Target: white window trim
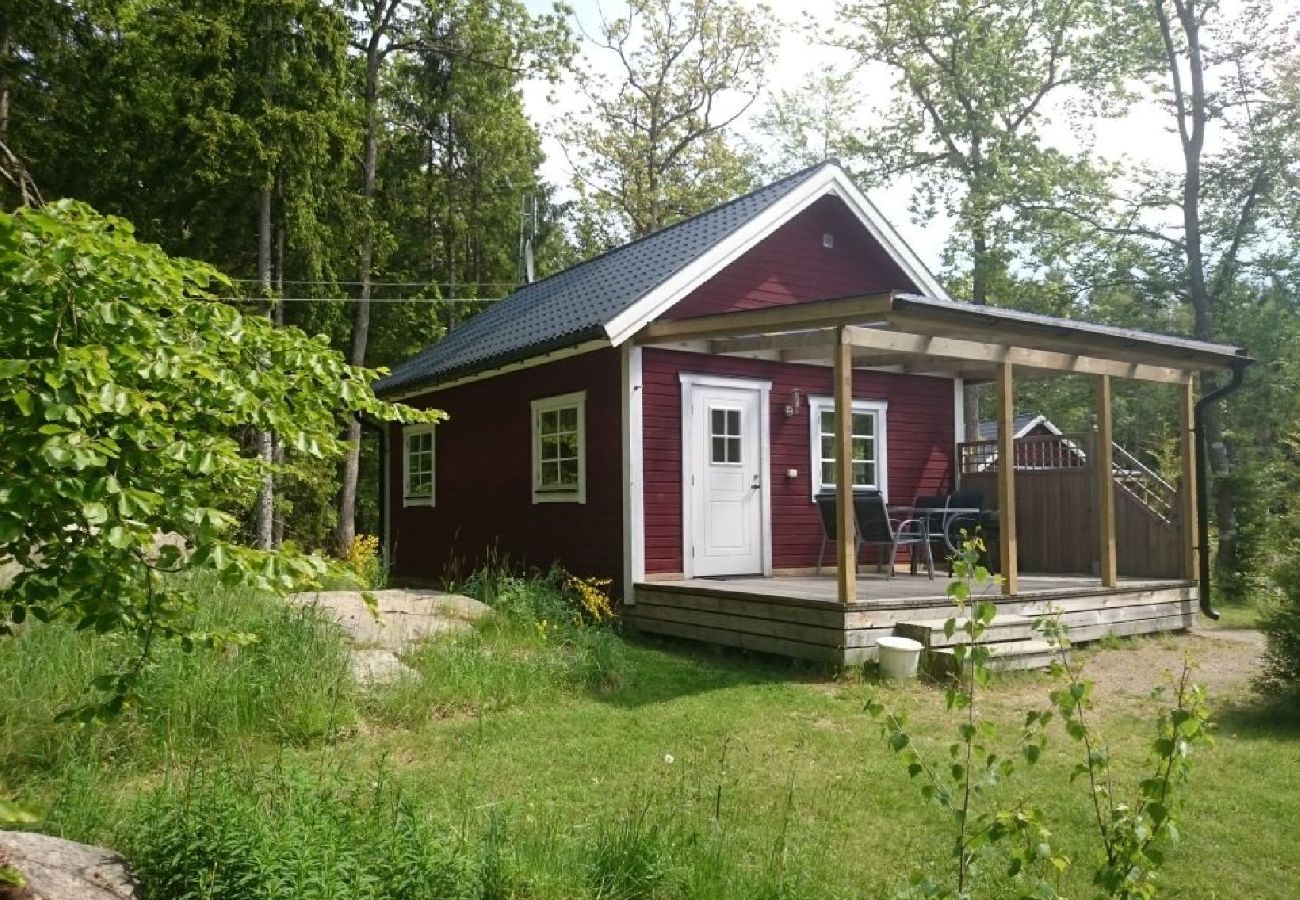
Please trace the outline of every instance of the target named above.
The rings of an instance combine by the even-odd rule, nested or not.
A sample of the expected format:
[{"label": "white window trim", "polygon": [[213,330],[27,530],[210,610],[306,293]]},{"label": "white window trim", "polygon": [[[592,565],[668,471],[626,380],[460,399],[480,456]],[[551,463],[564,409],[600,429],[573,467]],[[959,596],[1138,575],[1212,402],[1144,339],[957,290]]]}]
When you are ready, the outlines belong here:
[{"label": "white window trim", "polygon": [[[877,450],[876,456],[877,486],[883,496],[888,500],[887,400],[862,400],[854,399],[853,404],[853,413],[874,413],[876,426],[875,443]],[[811,495],[814,499],[824,487],[821,481],[820,420],[822,412],[835,410],[833,397],[815,396],[809,398],[810,442],[810,473]]]},{"label": "white window trim", "polygon": [[[531,402],[532,503],[536,504],[543,503],[573,503],[586,504],[585,390],[566,394],[536,399]],[[541,483],[540,435],[539,430],[540,415],[544,412],[569,407],[577,407],[577,428],[578,484],[576,491],[565,491],[543,490]]]},{"label": "white window trim", "polygon": [[[436,426],[432,424],[416,424],[402,427],[402,467],[403,507],[432,507],[436,505],[437,480],[436,473],[437,465]],[[409,438],[426,433],[431,435],[431,474],[430,492],[428,496],[414,496],[410,494],[409,487],[410,468],[409,463]]]}]

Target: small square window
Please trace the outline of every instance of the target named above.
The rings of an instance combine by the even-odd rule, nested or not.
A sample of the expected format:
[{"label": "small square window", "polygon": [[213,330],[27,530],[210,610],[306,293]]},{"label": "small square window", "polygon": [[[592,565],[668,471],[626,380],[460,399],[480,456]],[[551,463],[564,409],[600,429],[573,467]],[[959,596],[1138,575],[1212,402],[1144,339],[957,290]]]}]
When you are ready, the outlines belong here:
[{"label": "small square window", "polygon": [[[851,428],[852,435],[850,453],[854,487],[885,490],[884,479],[883,441],[885,421],[885,403],[877,401],[854,401]],[[810,403],[812,428],[813,474],[813,494],[835,488],[835,420],[833,399],[828,398],[813,398]]]},{"label": "small square window", "polygon": [[533,502],[585,502],[585,392],[534,400],[532,404],[533,479],[532,491]]},{"label": "small square window", "polygon": [[403,506],[433,506],[435,487],[435,431],[433,425],[417,425],[406,427],[403,431]]},{"label": "small square window", "polygon": [[741,411],[735,409],[713,408],[710,413],[711,435],[711,461],[716,464],[740,464],[742,459]]}]

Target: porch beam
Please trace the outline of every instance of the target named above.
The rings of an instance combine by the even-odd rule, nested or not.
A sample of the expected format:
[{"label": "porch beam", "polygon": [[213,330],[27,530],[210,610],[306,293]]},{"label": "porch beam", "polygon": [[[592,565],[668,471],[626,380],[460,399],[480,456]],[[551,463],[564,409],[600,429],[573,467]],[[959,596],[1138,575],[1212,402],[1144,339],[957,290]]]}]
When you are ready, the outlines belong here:
[{"label": "porch beam", "polygon": [[[1162,336],[1153,334],[1136,334],[1132,336],[1103,336],[1077,329],[1067,320],[1062,320],[1059,328],[1036,326],[1014,321],[961,321],[948,314],[914,309],[897,309],[886,317],[892,328],[909,333],[954,337],[986,338],[993,332],[1008,344],[1029,348],[1088,355],[1096,358],[1169,367],[1186,373],[1206,369],[1229,369],[1233,366],[1232,357],[1171,346],[1161,341]],[[970,311],[978,316],[980,308],[965,304],[956,304],[962,312]]]},{"label": "porch beam", "polygon": [[1016,502],[1015,489],[1013,364],[1007,360],[999,364],[997,379],[998,452],[997,475],[999,506],[1000,567],[1002,578],[1002,593],[1008,596],[1018,591],[1018,550],[1016,526]]},{"label": "porch beam", "polygon": [[1083,374],[1104,375],[1159,382],[1180,383],[1188,380],[1189,374],[1181,369],[1149,365],[1011,345],[853,326],[846,328],[850,343],[859,348],[980,363],[1009,364],[1024,368]]},{"label": "porch beam", "polygon": [[636,336],[640,344],[664,343],[685,340],[738,337],[798,330],[804,331],[879,320],[892,306],[892,294],[886,293],[821,301],[813,301],[759,309],[709,315],[651,323]]},{"label": "porch beam", "polygon": [[1100,547],[1099,566],[1101,582],[1104,587],[1115,587],[1118,583],[1115,503],[1115,487],[1113,477],[1113,432],[1112,397],[1110,376],[1101,375],[1096,378],[1095,393],[1095,410],[1097,426],[1095,469]]},{"label": "porch beam", "polygon": [[1181,465],[1180,511],[1183,551],[1183,576],[1190,581],[1199,581],[1199,543],[1202,537],[1198,532],[1196,458],[1199,449],[1195,438],[1194,415],[1195,395],[1194,386],[1191,382],[1180,385],[1179,390]]},{"label": "porch beam", "polygon": [[829,358],[837,336],[834,328],[817,330],[789,332],[781,334],[764,334],[714,340],[710,341],[710,352],[718,354],[780,350],[784,351],[813,352],[824,358]]},{"label": "porch beam", "polygon": [[853,408],[852,403],[853,381],[852,347],[847,344],[841,329],[834,350],[834,398],[836,514],[837,558],[837,595],[841,605],[855,602],[857,581],[856,526],[853,504],[852,429]]}]

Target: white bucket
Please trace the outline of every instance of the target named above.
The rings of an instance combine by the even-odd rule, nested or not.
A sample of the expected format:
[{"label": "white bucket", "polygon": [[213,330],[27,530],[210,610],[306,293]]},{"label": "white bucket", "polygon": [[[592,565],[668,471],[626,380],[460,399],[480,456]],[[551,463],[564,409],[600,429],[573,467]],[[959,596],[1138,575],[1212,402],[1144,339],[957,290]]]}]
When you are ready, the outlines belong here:
[{"label": "white bucket", "polygon": [[887,636],[878,639],[877,643],[881,676],[885,678],[902,678],[911,679],[917,676],[919,659],[923,646],[920,642],[905,637]]}]

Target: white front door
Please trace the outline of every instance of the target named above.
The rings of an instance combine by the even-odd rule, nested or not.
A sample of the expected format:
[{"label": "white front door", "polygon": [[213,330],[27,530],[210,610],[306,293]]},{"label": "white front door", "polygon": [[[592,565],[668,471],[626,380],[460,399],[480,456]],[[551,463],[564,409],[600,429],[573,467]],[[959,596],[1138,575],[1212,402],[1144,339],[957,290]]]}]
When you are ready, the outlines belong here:
[{"label": "white front door", "polygon": [[684,432],[684,456],[688,461],[689,481],[683,496],[687,504],[689,571],[694,576],[760,574],[764,572],[764,523],[768,495],[761,442],[762,438],[764,386],[702,381],[689,386],[688,428]]}]

